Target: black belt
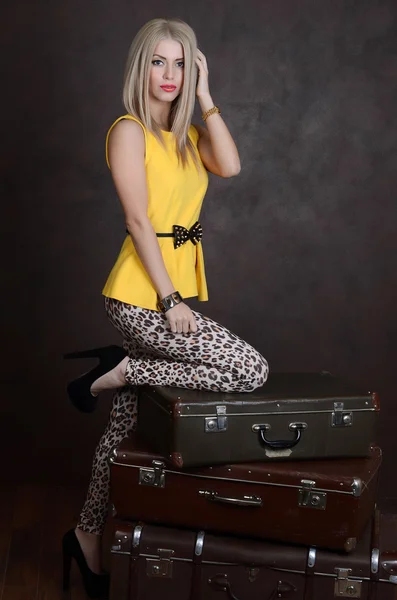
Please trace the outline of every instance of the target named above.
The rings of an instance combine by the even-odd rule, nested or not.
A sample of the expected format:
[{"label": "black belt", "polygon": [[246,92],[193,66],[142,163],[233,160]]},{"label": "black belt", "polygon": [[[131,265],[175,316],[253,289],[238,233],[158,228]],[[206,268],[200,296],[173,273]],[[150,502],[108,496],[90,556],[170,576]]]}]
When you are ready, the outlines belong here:
[{"label": "black belt", "polygon": [[173,225],[173,233],[156,233],[156,237],[174,237],[174,247],[175,249],[181,246],[190,240],[194,245],[198,244],[202,238],[203,234],[201,224],[197,220],[193,226],[189,229],[179,225]]}]

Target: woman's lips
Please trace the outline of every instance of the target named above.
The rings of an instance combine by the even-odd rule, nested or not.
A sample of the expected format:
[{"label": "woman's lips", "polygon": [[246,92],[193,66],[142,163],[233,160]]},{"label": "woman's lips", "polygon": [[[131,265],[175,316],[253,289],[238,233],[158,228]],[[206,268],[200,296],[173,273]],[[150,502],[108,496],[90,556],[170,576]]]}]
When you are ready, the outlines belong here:
[{"label": "woman's lips", "polygon": [[176,86],[160,86],[161,88],[162,89],[167,92],[171,92],[175,90],[176,88]]}]

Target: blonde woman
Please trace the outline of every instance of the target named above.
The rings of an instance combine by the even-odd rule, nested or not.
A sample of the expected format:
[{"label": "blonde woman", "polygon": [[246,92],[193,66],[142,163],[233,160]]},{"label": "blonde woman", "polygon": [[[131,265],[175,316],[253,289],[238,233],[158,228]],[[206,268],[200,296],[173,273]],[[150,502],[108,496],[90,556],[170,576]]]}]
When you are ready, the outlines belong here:
[{"label": "blonde woman", "polygon": [[[108,455],[113,448],[136,427],[137,391],[140,385],[151,384],[230,392],[249,392],[264,384],[268,374],[268,363],[254,348],[210,318],[190,309],[183,299],[195,296],[202,301],[208,300],[201,239],[203,234],[199,220],[202,203],[208,184],[207,170],[221,177],[235,177],[240,171],[240,161],[236,146],[219,110],[214,104],[209,91],[207,60],[198,48],[194,31],[185,23],[177,19],[153,19],[140,30],[132,43],[125,72],[123,99],[127,113],[112,125],[107,136],[106,153],[108,164],[123,209],[128,234],[103,290],[108,317],[123,337],[123,348],[114,346],[68,355],[73,358],[96,356],[101,360],[96,368],[68,385],[69,396],[78,409],[89,412],[95,408],[98,394],[105,389],[116,389],[109,423],[96,451],[88,494],[76,528],[65,535],[63,542],[65,566],[65,587],[67,587],[70,561],[73,557],[80,567],[88,594],[93,597],[105,596],[109,578],[101,572],[100,545],[107,512],[109,485]],[[197,95],[206,126],[190,124]]]}]

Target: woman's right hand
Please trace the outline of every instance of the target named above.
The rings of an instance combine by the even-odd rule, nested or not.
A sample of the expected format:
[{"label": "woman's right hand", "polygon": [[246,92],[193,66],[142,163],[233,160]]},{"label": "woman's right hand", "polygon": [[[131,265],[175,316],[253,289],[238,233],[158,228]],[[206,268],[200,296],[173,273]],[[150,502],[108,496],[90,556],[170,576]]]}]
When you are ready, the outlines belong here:
[{"label": "woman's right hand", "polygon": [[197,332],[197,326],[195,318],[193,313],[189,306],[183,302],[179,303],[165,313],[167,319],[170,325],[170,328],[173,333],[182,333]]}]

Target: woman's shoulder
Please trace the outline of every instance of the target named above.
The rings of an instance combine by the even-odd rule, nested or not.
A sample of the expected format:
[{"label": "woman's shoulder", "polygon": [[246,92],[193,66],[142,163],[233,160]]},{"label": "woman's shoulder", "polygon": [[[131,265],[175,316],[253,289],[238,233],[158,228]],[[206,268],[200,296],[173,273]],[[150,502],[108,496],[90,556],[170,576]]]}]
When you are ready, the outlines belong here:
[{"label": "woman's shoulder", "polygon": [[146,131],[142,123],[136,118],[128,114],[117,118],[108,130],[106,138],[106,161],[110,169],[109,156],[109,151],[113,144],[118,146],[133,147],[138,149],[141,144],[144,152],[145,157],[147,160],[147,150],[146,146],[147,138]]},{"label": "woman's shoulder", "polygon": [[108,137],[111,132],[117,128],[117,130],[121,130],[128,131],[126,130],[134,131],[138,131],[142,130],[146,138],[146,131],[144,126],[142,122],[137,118],[129,114],[127,114],[119,117],[114,121],[110,127],[108,133]]}]

